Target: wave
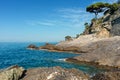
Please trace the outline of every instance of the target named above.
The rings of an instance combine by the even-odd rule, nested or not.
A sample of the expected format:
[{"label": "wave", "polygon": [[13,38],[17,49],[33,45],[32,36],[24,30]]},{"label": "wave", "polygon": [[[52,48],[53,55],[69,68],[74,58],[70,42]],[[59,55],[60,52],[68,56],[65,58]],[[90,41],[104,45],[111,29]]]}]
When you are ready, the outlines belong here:
[{"label": "wave", "polygon": [[57,59],[57,61],[66,61],[66,58],[62,59]]}]

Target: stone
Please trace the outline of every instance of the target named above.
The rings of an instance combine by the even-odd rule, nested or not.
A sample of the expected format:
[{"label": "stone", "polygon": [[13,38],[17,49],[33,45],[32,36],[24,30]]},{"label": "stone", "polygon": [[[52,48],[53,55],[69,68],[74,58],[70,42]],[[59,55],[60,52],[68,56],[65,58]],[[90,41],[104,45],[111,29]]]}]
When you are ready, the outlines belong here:
[{"label": "stone", "polygon": [[35,68],[31,69],[28,69],[26,73],[26,76],[22,79],[25,80],[88,80],[89,78],[90,77],[86,74],[76,69],[64,69],[60,67],[52,67],[50,68],[37,68],[33,69]]},{"label": "stone", "polygon": [[47,43],[43,46],[40,46],[39,49],[43,49],[54,50],[55,46],[55,45]]},{"label": "stone", "polygon": [[120,80],[120,71],[111,71],[109,72],[99,73],[92,77],[91,80]]},{"label": "stone", "polygon": [[22,76],[25,70],[23,70],[25,69],[16,65],[14,66],[12,66],[6,69],[1,70],[0,73],[0,80],[19,80]]},{"label": "stone", "polygon": [[[116,36],[116,37],[107,38],[96,41],[85,45],[84,48],[88,49],[90,51],[84,54],[79,55],[81,56],[77,56],[72,59],[74,59],[80,62],[84,62],[95,63],[101,66],[101,65],[103,66],[107,66],[111,67],[120,68],[120,36]],[[81,49],[83,49],[82,46]]]},{"label": "stone", "polygon": [[31,44],[26,48],[31,49],[38,49],[38,47],[36,45],[32,44]]}]

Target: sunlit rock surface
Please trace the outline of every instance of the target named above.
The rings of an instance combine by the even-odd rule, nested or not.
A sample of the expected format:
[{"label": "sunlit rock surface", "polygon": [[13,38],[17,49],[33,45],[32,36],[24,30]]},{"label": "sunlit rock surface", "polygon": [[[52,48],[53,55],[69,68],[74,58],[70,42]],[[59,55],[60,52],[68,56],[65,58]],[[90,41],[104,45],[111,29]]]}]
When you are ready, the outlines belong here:
[{"label": "sunlit rock surface", "polygon": [[0,80],[19,80],[22,76],[25,70],[24,69],[24,68],[17,66],[12,66],[6,69],[0,70]]},{"label": "sunlit rock surface", "polygon": [[84,73],[78,70],[74,69],[64,69],[60,67],[54,67],[50,68],[42,68],[28,69],[26,73],[26,76],[22,79],[25,80],[88,80],[89,79],[88,75],[87,75]]}]

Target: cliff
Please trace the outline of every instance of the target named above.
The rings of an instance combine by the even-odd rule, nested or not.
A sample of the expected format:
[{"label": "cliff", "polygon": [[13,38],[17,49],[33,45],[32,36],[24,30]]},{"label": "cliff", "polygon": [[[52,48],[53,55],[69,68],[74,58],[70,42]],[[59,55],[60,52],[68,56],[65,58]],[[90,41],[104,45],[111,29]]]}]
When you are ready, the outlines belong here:
[{"label": "cliff", "polygon": [[88,29],[87,27],[83,33],[84,35],[89,34],[94,34],[94,33],[98,34],[98,37],[105,37],[116,36],[120,36],[120,13],[119,15],[120,11],[120,8],[112,14],[108,13],[106,14],[102,17],[96,20],[94,19],[91,20],[91,23]]}]

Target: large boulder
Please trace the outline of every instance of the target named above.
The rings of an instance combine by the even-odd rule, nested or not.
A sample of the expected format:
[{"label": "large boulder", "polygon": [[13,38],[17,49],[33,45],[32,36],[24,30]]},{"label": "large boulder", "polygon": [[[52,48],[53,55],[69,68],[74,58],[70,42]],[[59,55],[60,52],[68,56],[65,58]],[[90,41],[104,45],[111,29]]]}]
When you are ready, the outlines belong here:
[{"label": "large boulder", "polygon": [[0,73],[0,80],[19,80],[22,76],[25,70],[23,70],[25,69],[16,65],[14,66],[12,66],[6,69],[1,70]]},{"label": "large boulder", "polygon": [[24,80],[88,80],[89,79],[88,75],[78,70],[74,69],[64,69],[60,67],[53,67],[49,68],[41,68],[29,69],[27,70],[26,75],[23,79]]}]

